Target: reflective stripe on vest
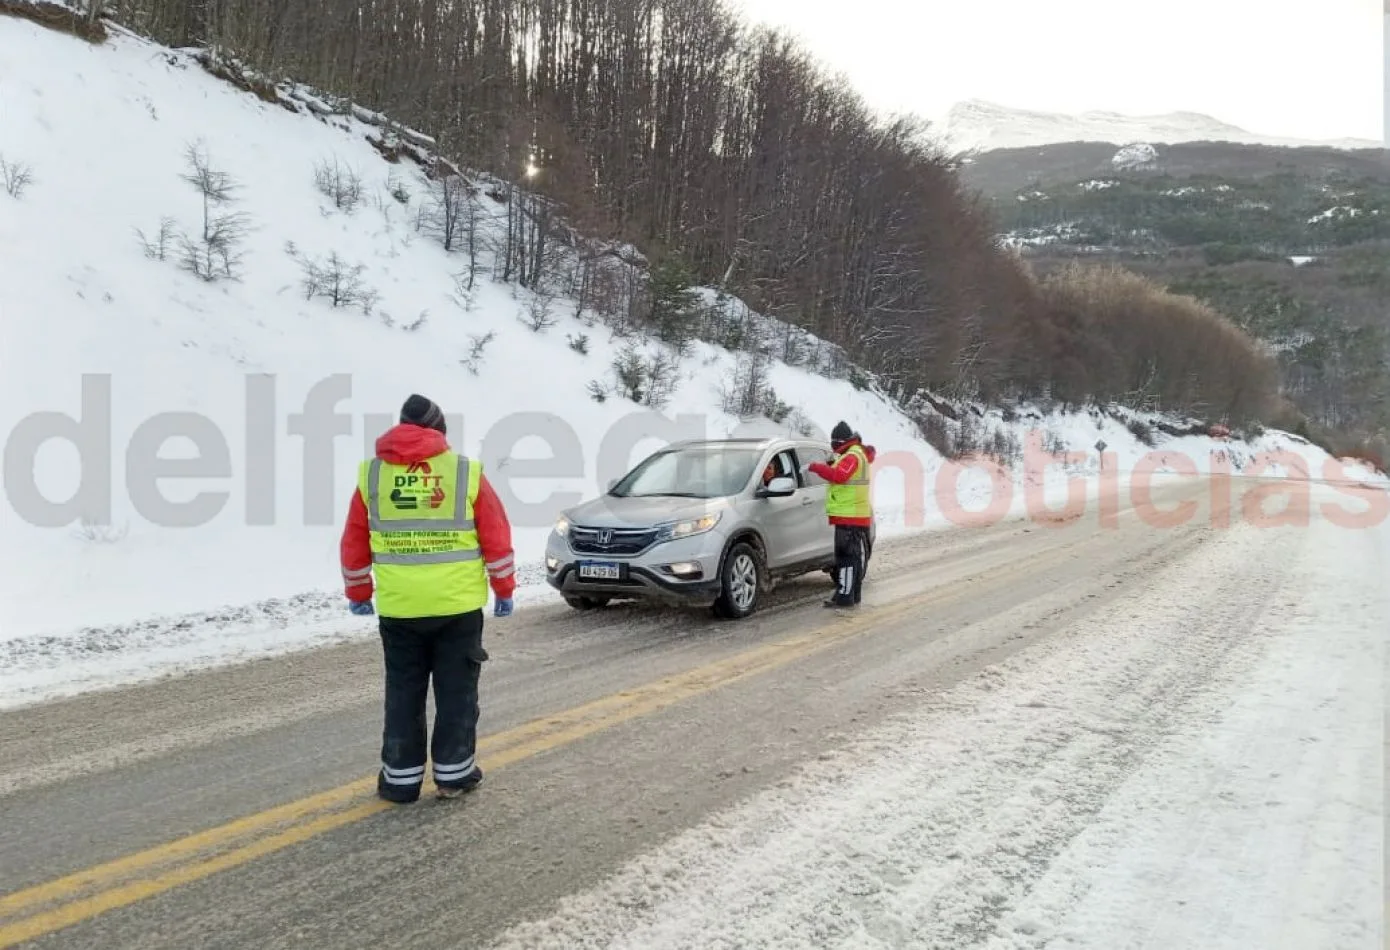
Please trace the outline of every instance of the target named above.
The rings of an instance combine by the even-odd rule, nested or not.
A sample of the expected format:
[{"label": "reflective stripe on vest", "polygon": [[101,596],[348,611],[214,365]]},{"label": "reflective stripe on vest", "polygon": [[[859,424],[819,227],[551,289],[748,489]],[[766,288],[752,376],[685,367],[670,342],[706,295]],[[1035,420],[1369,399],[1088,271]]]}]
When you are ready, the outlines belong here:
[{"label": "reflective stripe on vest", "polygon": [[472,512],[481,478],[481,465],[448,450],[435,457],[410,465],[390,464],[378,458],[363,462],[359,469],[359,490],[367,507],[373,568],[376,575],[378,614],[389,617],[444,616],[479,609],[487,603],[488,583]]}]

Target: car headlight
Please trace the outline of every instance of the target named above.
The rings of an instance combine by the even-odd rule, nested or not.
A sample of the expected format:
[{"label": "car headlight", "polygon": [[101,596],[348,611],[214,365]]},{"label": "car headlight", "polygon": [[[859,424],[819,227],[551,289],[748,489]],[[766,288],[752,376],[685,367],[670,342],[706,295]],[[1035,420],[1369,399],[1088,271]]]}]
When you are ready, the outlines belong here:
[{"label": "car headlight", "polygon": [[566,537],[571,524],[565,516],[560,516],[555,523],[554,530],[557,535],[561,537]]},{"label": "car headlight", "polygon": [[721,513],[713,513],[700,518],[668,524],[661,527],[659,536],[660,540],[667,541],[680,539],[701,534],[712,530],[718,523],[721,517]]}]

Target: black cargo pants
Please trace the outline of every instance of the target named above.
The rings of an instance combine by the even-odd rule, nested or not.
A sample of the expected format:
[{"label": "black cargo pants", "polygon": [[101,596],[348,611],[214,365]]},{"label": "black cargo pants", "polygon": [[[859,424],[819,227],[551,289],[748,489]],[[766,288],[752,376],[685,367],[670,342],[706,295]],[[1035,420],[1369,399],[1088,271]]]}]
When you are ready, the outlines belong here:
[{"label": "black cargo pants", "polygon": [[[433,777],[438,787],[467,788],[480,777],[475,764],[477,722],[479,718],[478,687],[482,663],[489,657],[482,645],[483,614],[480,610],[456,616],[405,619],[381,617],[380,627],[385,667],[384,725],[378,791],[381,797],[397,802],[413,802],[420,796],[426,769],[427,748],[433,763]],[[432,681],[436,714],[432,741],[427,742],[426,702]]]},{"label": "black cargo pants", "polygon": [[858,604],[861,600],[863,580],[872,548],[869,527],[845,525],[835,525],[835,552],[837,572],[837,590],[835,598],[838,602]]}]

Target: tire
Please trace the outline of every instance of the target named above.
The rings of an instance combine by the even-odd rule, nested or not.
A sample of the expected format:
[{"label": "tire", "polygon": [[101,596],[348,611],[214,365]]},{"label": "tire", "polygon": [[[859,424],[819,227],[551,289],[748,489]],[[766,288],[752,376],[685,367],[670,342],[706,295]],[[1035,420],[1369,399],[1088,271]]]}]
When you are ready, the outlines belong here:
[{"label": "tire", "polygon": [[745,618],[755,612],[762,599],[764,584],[764,572],[760,555],[754,547],[746,542],[739,542],[730,549],[721,568],[721,582],[720,595],[713,607],[715,614],[723,619],[736,620]]},{"label": "tire", "polygon": [[605,596],[585,596],[573,595],[564,597],[565,602],[572,608],[576,610],[587,610],[600,609],[607,606],[612,598]]}]

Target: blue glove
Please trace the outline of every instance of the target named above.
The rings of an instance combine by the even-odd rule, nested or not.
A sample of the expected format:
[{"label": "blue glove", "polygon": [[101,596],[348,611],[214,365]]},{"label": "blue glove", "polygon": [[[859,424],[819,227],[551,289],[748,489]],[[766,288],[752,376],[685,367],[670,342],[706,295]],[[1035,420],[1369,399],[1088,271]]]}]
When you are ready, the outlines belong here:
[{"label": "blue glove", "polygon": [[363,601],[349,601],[349,609],[352,614],[360,616],[369,616],[375,613],[371,599]]},{"label": "blue glove", "polygon": [[494,617],[506,617],[512,614],[514,605],[512,598],[500,598],[495,601]]}]

